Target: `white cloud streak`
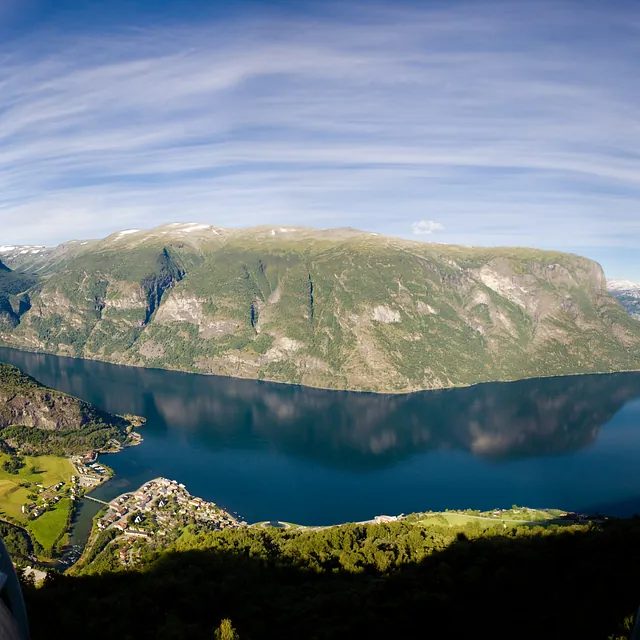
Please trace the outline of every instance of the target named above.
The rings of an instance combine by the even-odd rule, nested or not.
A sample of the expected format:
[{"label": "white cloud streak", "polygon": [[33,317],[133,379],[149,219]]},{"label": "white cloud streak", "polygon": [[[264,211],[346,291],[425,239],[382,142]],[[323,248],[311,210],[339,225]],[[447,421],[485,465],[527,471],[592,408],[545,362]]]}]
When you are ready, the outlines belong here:
[{"label": "white cloud streak", "polygon": [[0,243],[53,243],[74,237],[97,237],[122,228],[143,228],[170,221],[197,220],[228,227],[267,223],[357,227],[407,236],[413,220],[422,220],[412,233],[441,231],[424,219],[425,212],[447,222],[442,238],[450,242],[555,246],[640,246],[640,85],[637,80],[640,39],[624,25],[639,17],[608,9],[571,10],[577,4],[485,2],[427,10],[396,8],[338,13],[335,18],[267,18],[89,35],[33,34],[0,49]]},{"label": "white cloud streak", "polygon": [[429,235],[435,232],[444,230],[444,226],[440,223],[434,221],[428,220],[422,220],[413,222],[411,226],[412,230],[415,235]]}]

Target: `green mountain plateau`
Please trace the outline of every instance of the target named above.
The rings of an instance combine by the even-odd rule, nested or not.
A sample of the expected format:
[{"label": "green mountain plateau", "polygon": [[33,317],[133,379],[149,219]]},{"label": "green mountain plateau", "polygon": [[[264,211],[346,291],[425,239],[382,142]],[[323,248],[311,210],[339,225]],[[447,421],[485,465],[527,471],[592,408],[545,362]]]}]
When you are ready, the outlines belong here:
[{"label": "green mountain plateau", "polygon": [[102,240],[69,242],[53,249],[3,247],[0,277],[0,342],[6,346],[137,366],[163,368],[302,384],[315,387],[383,392],[404,392],[533,377],[640,369],[640,326],[606,290],[606,279],[599,264],[577,255],[523,248],[476,248],[403,240],[350,229],[316,230],[301,228],[224,229],[207,225],[175,223],[147,231],[125,230]]}]

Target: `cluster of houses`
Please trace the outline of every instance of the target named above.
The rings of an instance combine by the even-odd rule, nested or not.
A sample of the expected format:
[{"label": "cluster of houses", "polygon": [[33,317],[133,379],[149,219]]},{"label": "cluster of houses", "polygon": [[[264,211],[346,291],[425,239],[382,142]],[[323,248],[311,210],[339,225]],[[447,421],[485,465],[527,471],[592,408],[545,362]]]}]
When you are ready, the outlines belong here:
[{"label": "cluster of houses", "polygon": [[238,527],[246,525],[212,503],[190,495],[184,484],[164,478],[157,478],[141,486],[136,492],[124,494],[110,502],[107,513],[96,522],[99,529],[115,529],[130,537],[150,538],[155,535],[166,536],[169,531],[180,528],[190,519],[203,522],[215,529]]},{"label": "cluster of houses", "polygon": [[404,514],[403,514],[399,516],[395,516],[381,515],[375,516],[374,521],[377,525],[378,524],[393,522],[398,521],[398,520],[403,518]]},{"label": "cluster of houses", "polygon": [[30,519],[35,519],[39,517],[49,509],[59,502],[61,498],[60,491],[65,487],[64,482],[60,482],[53,486],[46,488],[41,484],[37,483],[39,498],[38,503],[34,502],[23,504],[20,511]]},{"label": "cluster of houses", "polygon": [[135,563],[140,558],[141,552],[140,547],[134,547],[133,540],[130,540],[120,548],[118,553],[120,562],[123,566],[128,566]]},{"label": "cluster of houses", "polygon": [[81,487],[92,488],[99,485],[108,478],[108,469],[96,461],[98,454],[92,453],[85,456],[77,456],[72,458],[72,462],[77,470],[78,474],[77,482]]}]

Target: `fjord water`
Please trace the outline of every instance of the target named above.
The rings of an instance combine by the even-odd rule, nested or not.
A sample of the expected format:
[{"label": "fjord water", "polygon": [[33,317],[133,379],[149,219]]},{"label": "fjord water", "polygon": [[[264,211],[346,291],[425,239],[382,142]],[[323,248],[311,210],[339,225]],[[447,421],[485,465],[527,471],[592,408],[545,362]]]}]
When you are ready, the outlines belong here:
[{"label": "fjord water", "polygon": [[[249,521],[278,520],[317,525],[369,519],[378,514],[454,508],[490,509],[514,504],[626,515],[640,510],[640,376],[635,373],[540,379],[392,396],[330,391],[253,381],[120,366],[0,348],[0,360],[14,364],[43,383],[86,400],[107,411],[146,416],[142,444],[102,458],[116,473],[115,479],[96,490],[95,496],[106,500],[160,475],[185,483],[190,492],[241,514]],[[90,510],[80,515],[89,521]]]}]

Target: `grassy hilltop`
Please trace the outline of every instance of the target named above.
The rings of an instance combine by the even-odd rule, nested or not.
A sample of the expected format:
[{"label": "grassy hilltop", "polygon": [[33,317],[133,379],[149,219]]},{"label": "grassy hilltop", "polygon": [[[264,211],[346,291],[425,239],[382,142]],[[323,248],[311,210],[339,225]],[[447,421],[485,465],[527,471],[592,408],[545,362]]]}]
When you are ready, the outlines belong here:
[{"label": "grassy hilltop", "polygon": [[[604,275],[598,264],[575,255],[521,248],[473,248],[406,241],[348,229],[326,230],[263,228],[228,230],[202,225],[174,224],[147,231],[120,232],[104,240],[74,243],[32,257],[21,266],[38,282],[13,295],[23,306],[5,313],[0,338],[6,345],[121,363],[305,384],[319,387],[398,392],[540,376],[640,369],[640,325],[607,293]],[[20,270],[20,261],[10,263]]]}]

